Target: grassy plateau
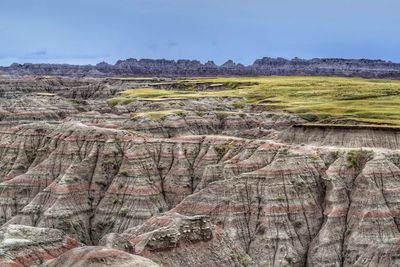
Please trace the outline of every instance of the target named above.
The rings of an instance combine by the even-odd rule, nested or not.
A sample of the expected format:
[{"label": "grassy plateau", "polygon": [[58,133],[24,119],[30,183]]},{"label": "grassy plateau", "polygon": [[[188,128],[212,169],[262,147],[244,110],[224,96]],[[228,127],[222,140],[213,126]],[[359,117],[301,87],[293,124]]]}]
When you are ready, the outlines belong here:
[{"label": "grassy plateau", "polygon": [[[122,92],[120,96],[109,100],[109,105],[124,105],[136,100],[153,101],[167,101],[198,98],[237,98],[236,107],[241,108],[248,106],[256,106],[271,110],[279,110],[297,114],[310,121],[314,121],[330,123],[336,121],[351,121],[368,124],[377,125],[400,126],[400,81],[384,80],[374,80],[354,78],[312,77],[260,77],[256,78],[219,78],[184,80],[170,82],[177,85],[168,89],[158,89],[150,87],[129,90]],[[198,89],[200,85],[208,84],[205,89]],[[216,84],[223,89],[213,90]]]}]

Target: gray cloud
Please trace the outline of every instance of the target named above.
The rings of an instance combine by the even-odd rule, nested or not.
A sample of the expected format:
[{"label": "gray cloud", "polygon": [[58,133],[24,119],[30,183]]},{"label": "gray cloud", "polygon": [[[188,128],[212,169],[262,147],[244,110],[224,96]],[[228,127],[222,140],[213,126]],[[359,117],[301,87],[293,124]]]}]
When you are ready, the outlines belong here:
[{"label": "gray cloud", "polygon": [[27,54],[22,58],[45,58],[47,55],[47,50],[45,49],[40,49],[35,51],[34,51]]},{"label": "gray cloud", "polygon": [[179,45],[178,44],[177,42],[169,42],[165,45],[169,48],[173,48]]},{"label": "gray cloud", "polygon": [[158,45],[153,43],[154,44],[149,44],[148,47],[148,49],[154,53],[157,53],[158,49]]}]

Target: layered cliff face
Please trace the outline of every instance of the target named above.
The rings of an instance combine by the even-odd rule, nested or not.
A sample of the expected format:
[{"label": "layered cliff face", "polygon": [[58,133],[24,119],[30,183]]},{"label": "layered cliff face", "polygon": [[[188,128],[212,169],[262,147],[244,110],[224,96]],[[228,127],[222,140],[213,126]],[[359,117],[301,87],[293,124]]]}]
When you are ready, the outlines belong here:
[{"label": "layered cliff face", "polygon": [[[73,85],[83,81],[67,82],[62,79],[52,87],[58,95],[44,95],[37,80],[28,91],[7,88],[8,94],[14,94],[15,99],[0,98],[4,112],[0,129],[0,266],[295,266],[400,266],[400,216],[400,154],[398,150],[398,134],[395,128],[312,125],[305,126],[305,120],[289,113],[235,107],[233,98],[159,99],[153,101],[138,99],[124,106],[108,105],[101,89],[86,98],[82,97],[88,88]],[[89,82],[101,83],[115,93],[128,85],[123,82],[107,81],[94,79]],[[142,86],[149,82],[134,81]]]},{"label": "layered cliff face", "polygon": [[353,77],[376,78],[385,78],[400,79],[400,65],[395,63],[380,60],[352,59],[315,59],[307,60],[295,58],[291,60],[280,58],[266,58],[258,59],[251,65],[247,66],[236,63],[230,60],[221,65],[217,65],[211,61],[204,64],[196,60],[169,60],[161,59],[157,60],[147,59],[138,60],[134,59],[120,60],[113,65],[103,62],[96,65],[39,64],[13,64],[8,67],[0,67],[0,74],[19,75],[34,75],[79,76],[99,77],[120,76],[134,76],[141,77],[145,76],[180,77],[192,77],[226,75],[243,76],[295,75],[320,76],[336,76]]},{"label": "layered cliff face", "polygon": [[286,131],[280,133],[280,140],[287,142],[299,144],[307,144],[328,146],[349,147],[364,147],[394,149],[400,149],[400,129],[396,127],[391,128],[375,127],[355,127],[351,125],[310,125],[304,124],[306,125],[295,125]]}]

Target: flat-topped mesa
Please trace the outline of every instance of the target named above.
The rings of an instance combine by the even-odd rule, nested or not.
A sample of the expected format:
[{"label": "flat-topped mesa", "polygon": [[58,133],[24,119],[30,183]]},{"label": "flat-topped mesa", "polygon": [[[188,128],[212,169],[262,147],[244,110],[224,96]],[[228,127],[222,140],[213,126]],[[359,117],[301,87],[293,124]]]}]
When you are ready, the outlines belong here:
[{"label": "flat-topped mesa", "polygon": [[211,76],[225,75],[246,76],[292,75],[323,76],[334,76],[400,79],[400,64],[389,62],[391,61],[359,59],[347,59],[325,58],[308,60],[295,58],[291,60],[280,58],[270,58],[266,57],[261,59],[257,59],[252,65],[246,66],[234,63],[231,59],[219,66],[210,61],[203,64],[196,60],[180,60],[150,59],[143,59],[139,60],[135,59],[120,60],[114,65],[103,62],[96,65],[41,64],[13,64],[8,67],[0,67],[0,73],[12,75],[45,75],[74,76],[78,77],[85,76],[105,77],[110,76],[139,76],[188,77]]}]

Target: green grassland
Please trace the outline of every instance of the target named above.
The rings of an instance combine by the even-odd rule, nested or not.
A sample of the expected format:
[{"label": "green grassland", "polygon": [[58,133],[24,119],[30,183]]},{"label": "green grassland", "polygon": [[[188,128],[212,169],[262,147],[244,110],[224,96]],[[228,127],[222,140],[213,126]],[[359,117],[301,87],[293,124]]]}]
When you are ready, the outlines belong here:
[{"label": "green grassland", "polygon": [[[130,103],[135,100],[160,101],[179,99],[201,98],[208,97],[219,98],[234,97],[238,99],[234,106],[238,108],[249,106],[263,107],[267,110],[280,110],[297,114],[310,121],[314,121],[330,123],[334,121],[352,121],[377,125],[400,125],[400,81],[384,80],[373,80],[354,78],[308,77],[264,77],[262,78],[217,78],[177,81],[180,85],[177,90],[169,90],[150,88],[133,89],[122,92],[120,97],[108,100],[110,105],[121,105]],[[196,90],[196,83],[206,83],[212,85],[224,86],[224,90],[214,91],[210,85],[210,90]],[[182,83],[185,87],[182,91]]]}]

